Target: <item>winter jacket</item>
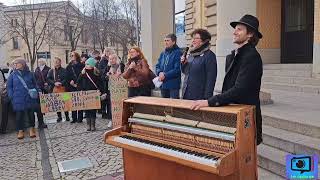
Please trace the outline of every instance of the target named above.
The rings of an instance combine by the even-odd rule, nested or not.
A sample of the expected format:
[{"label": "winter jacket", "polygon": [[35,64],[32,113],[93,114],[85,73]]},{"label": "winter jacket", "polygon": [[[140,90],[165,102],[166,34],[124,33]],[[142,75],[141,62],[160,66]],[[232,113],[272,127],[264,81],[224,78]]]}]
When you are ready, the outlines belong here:
[{"label": "winter jacket", "polygon": [[183,99],[196,100],[206,99],[210,98],[213,94],[214,89],[217,75],[217,66],[216,57],[214,53],[209,49],[209,43],[202,44],[202,46],[195,50],[190,52],[190,54],[187,59],[187,63],[181,66],[183,75],[185,75],[183,83],[182,94]]},{"label": "winter jacket", "polygon": [[26,84],[29,89],[37,89],[38,92],[39,90],[37,87],[35,78],[33,73],[28,70],[30,69],[26,68],[24,68],[26,69],[21,71],[19,70],[14,70],[10,75],[8,79],[7,84],[8,95],[11,101],[14,111],[22,111],[31,109],[33,110],[39,107],[39,99],[32,99],[29,94],[27,89],[23,86],[23,84],[18,77],[19,76],[23,78]]},{"label": "winter jacket", "polygon": [[78,91],[78,87],[74,87],[70,85],[70,83],[73,79],[74,83],[76,83],[82,70],[85,66],[86,65],[82,64],[79,62],[75,64],[71,63],[70,62],[66,68],[66,87],[68,92],[71,92]]},{"label": "winter jacket", "polygon": [[[59,82],[63,85],[62,86],[66,87],[66,69],[65,69],[61,67],[60,68],[50,69],[48,73],[47,78],[49,84],[51,88],[52,91],[54,87],[55,86],[55,82]],[[55,76],[54,74],[55,72]]]},{"label": "winter jacket", "polygon": [[168,48],[160,54],[160,56],[156,65],[156,75],[159,76],[159,73],[162,72],[165,74],[165,78],[161,87],[161,89],[180,89],[181,79],[180,59],[182,54],[181,50],[180,49],[177,45],[172,46],[174,47]]}]

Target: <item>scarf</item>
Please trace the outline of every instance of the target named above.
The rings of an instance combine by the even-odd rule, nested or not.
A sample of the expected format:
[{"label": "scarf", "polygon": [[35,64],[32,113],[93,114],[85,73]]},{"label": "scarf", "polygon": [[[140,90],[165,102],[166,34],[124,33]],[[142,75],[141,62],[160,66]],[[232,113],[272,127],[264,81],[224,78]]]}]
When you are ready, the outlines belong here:
[{"label": "scarf", "polygon": [[190,55],[194,57],[197,56],[201,55],[202,54],[206,51],[210,49],[210,43],[208,40],[206,41],[200,46],[196,48],[192,47],[190,51]]},{"label": "scarf", "polygon": [[119,69],[120,65],[118,64],[112,64],[110,67],[109,72],[112,74],[116,74]]}]

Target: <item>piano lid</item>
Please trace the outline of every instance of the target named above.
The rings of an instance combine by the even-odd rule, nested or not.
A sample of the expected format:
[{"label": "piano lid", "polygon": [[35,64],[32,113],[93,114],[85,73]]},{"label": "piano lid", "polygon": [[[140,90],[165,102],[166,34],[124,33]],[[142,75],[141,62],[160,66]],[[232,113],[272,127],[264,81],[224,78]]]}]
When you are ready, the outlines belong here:
[{"label": "piano lid", "polygon": [[[190,109],[191,106],[194,101],[193,100],[175,99],[153,97],[137,96],[139,97],[135,97],[124,100],[124,102],[128,103],[132,103],[148,105],[152,105],[168,107],[172,107],[186,109]],[[237,113],[243,109],[250,107],[249,105],[242,105],[236,104],[238,105],[232,105],[217,107],[209,107],[201,108],[202,111],[210,111],[226,113]]]}]

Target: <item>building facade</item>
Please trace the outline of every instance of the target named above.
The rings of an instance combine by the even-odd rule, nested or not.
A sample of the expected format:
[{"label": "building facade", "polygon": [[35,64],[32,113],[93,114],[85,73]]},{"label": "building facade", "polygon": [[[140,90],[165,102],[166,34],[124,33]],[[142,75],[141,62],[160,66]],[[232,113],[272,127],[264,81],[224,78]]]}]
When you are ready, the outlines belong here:
[{"label": "building facade", "polygon": [[[89,23],[88,17],[84,14],[69,1],[59,1],[61,2],[56,2],[36,4],[30,4],[14,6],[5,6],[3,9],[5,15],[4,19],[8,27],[6,35],[3,39],[5,40],[4,47],[6,54],[3,58],[5,62],[9,62],[18,57],[24,57],[31,64],[29,48],[20,29],[26,27],[31,33],[34,28],[34,33],[29,38],[30,42],[34,36],[37,39],[41,34],[44,26],[46,32],[39,39],[38,46],[39,48],[35,50],[36,59],[41,58],[47,59],[47,66],[53,66],[53,61],[54,57],[60,57],[62,60],[62,65],[65,66],[70,62],[70,53],[74,48],[79,54],[92,52],[90,51],[94,49],[101,50],[99,42],[94,38],[94,34]],[[111,48],[113,48],[118,54],[122,56],[122,49],[120,45],[116,43],[113,39],[109,37],[108,41]],[[37,23],[33,29],[33,22]],[[29,20],[33,18],[38,18],[35,20]],[[33,67],[37,66],[36,62]],[[27,18],[23,18],[25,14]],[[27,23],[24,27],[23,23]]]},{"label": "building facade", "polygon": [[[313,77],[320,77],[320,0],[240,0],[236,1],[232,0],[169,0],[161,2],[167,5],[157,7],[171,6],[170,7],[161,9],[161,13],[154,12],[147,18],[154,18],[151,16],[162,15],[160,23],[163,27],[167,18],[167,30],[158,35],[175,32],[181,33],[180,23],[176,19],[184,19],[184,33],[185,41],[179,46],[189,46],[191,40],[190,33],[197,28],[205,28],[212,34],[211,49],[216,53],[218,61],[218,76],[217,87],[221,87],[221,83],[224,76],[223,70],[225,63],[225,57],[235,47],[232,43],[232,34],[233,30],[229,23],[238,20],[245,14],[251,14],[257,16],[260,21],[260,30],[265,37],[259,42],[258,49],[261,54],[264,64],[300,64],[304,63],[312,64],[313,68]],[[175,27],[170,21],[174,17],[179,24]],[[152,26],[159,23],[153,20]],[[142,42],[145,37],[142,30]],[[142,23],[145,18],[142,14]],[[154,51],[155,55],[160,52]],[[154,58],[150,63],[154,63]],[[179,5],[180,9],[175,7]],[[151,41],[153,38],[147,38]],[[144,1],[142,0],[142,8]],[[156,8],[152,6],[150,9]],[[161,41],[156,42],[161,44]]]}]

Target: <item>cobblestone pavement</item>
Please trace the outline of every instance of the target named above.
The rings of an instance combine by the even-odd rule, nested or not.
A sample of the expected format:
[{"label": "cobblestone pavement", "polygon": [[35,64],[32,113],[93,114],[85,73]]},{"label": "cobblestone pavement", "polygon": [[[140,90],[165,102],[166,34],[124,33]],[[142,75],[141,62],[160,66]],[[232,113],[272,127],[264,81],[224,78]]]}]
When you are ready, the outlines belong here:
[{"label": "cobblestone pavement", "polygon": [[[86,132],[86,122],[73,124],[66,122],[56,123],[55,114],[47,114],[45,118],[48,128],[38,133],[36,138],[30,139],[26,132],[26,137],[22,140],[17,140],[15,132],[4,134],[0,134],[0,180],[50,180],[55,179],[76,180],[80,179],[113,180],[123,180],[122,154],[121,149],[103,143],[103,134],[108,130],[108,120],[104,120],[100,118],[97,119],[97,132]],[[93,166],[89,168],[62,173],[59,170],[57,162],[74,159],[88,157]],[[283,179],[273,175],[269,172],[259,168],[259,180]]]},{"label": "cobblestone pavement", "polygon": [[[72,124],[68,122],[55,123],[55,114],[49,114],[44,117],[48,125],[48,129],[38,133],[36,138],[30,139],[26,132],[26,137],[22,140],[17,140],[15,132],[0,135],[0,180],[13,180],[22,179],[26,180],[59,179],[73,180],[78,179],[94,179],[108,175],[118,180],[123,179],[122,156],[121,149],[108,145],[104,144],[103,139],[103,135],[108,129],[108,120],[104,120],[100,118],[97,119],[97,132],[86,132],[86,122]],[[64,173],[60,173],[58,167],[57,162],[79,158],[88,157],[94,167]]]}]

